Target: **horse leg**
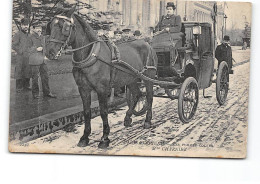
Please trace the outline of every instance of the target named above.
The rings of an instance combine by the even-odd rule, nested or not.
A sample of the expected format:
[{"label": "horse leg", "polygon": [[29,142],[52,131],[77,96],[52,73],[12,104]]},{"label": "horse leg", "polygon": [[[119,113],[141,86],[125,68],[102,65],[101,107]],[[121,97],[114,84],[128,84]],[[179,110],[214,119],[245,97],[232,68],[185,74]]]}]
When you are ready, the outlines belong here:
[{"label": "horse leg", "polygon": [[130,92],[132,95],[132,100],[133,100],[130,104],[129,108],[126,113],[126,115],[124,119],[124,126],[126,127],[130,127],[131,125],[132,119],[131,117],[133,113],[133,111],[138,101],[141,96],[141,92],[137,83],[133,83],[133,84],[126,86],[129,88]]},{"label": "horse leg", "polygon": [[81,137],[79,142],[77,146],[80,147],[85,147],[87,146],[89,142],[89,138],[88,138],[91,132],[91,107],[90,109],[91,101],[91,90],[85,90],[84,88],[80,87],[79,88],[79,92],[81,96],[83,103],[83,112],[85,124],[84,133],[82,137]]},{"label": "horse leg", "polygon": [[108,139],[109,132],[110,134],[110,129],[108,121],[108,105],[107,98],[108,100],[107,93],[105,90],[105,92],[99,93],[98,91],[97,95],[98,94],[99,105],[100,109],[100,113],[103,123],[103,135],[101,139],[101,141],[98,146],[99,148],[104,149],[108,147],[110,142],[109,137]]},{"label": "horse leg", "polygon": [[147,82],[145,83],[146,89],[146,94],[147,104],[147,108],[146,119],[144,123],[144,127],[145,129],[149,129],[151,127],[152,111],[153,95],[153,83],[149,82]]}]

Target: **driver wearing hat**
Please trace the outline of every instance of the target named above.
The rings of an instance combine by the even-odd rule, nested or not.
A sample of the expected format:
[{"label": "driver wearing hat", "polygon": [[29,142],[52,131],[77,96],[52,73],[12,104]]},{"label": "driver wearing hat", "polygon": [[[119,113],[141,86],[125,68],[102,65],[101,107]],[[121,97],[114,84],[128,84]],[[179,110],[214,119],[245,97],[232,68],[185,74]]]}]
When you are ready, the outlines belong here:
[{"label": "driver wearing hat", "polygon": [[168,2],[166,8],[167,11],[167,15],[163,15],[161,19],[155,28],[155,31],[161,31],[165,30],[166,32],[175,33],[179,33],[181,30],[181,17],[178,15],[174,15],[174,13],[176,8],[173,2]]}]

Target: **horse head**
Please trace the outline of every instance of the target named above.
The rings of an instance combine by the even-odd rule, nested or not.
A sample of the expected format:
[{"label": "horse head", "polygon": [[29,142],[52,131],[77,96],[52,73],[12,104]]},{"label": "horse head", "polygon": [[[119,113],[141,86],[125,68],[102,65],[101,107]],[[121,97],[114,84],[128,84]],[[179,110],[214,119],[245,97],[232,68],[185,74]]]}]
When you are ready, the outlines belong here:
[{"label": "horse head", "polygon": [[63,50],[74,42],[75,38],[76,31],[73,17],[72,16],[75,11],[75,6],[71,9],[63,12],[62,14],[54,16],[54,17],[47,25],[46,30],[46,34],[48,37],[46,40],[46,56],[50,59],[57,59],[60,57]]}]

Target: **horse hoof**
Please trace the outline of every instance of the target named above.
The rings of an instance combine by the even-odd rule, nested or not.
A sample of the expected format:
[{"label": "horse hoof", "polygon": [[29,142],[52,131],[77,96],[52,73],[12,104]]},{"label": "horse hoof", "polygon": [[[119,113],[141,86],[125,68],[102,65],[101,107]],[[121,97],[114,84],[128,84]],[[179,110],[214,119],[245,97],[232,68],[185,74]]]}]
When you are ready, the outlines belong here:
[{"label": "horse hoof", "polygon": [[124,126],[127,127],[131,127],[132,119],[132,118],[127,119],[129,120],[124,120]]},{"label": "horse hoof", "polygon": [[108,139],[106,140],[104,140],[99,143],[98,148],[103,149],[107,149],[105,148],[109,147],[110,140]]},{"label": "horse hoof", "polygon": [[144,125],[144,129],[150,129],[151,127],[151,122],[145,122]]},{"label": "horse hoof", "polygon": [[86,147],[88,145],[89,141],[89,139],[87,138],[81,138],[78,144],[76,145],[79,147]]}]

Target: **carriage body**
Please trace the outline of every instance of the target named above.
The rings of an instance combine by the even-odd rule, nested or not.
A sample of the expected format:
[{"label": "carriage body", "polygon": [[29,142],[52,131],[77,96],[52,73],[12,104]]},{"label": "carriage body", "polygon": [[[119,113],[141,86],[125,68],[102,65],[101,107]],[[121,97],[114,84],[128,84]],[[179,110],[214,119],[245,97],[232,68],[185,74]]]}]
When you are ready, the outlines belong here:
[{"label": "carriage body", "polygon": [[198,83],[199,89],[204,89],[211,86],[214,68],[214,39],[211,23],[186,22],[182,24],[182,33],[165,33],[159,34],[155,36],[152,42],[152,47],[156,52],[158,59],[158,63],[157,74],[159,79],[166,79],[172,80],[176,82],[182,83],[186,78],[191,77],[195,78]]},{"label": "carriage body", "polygon": [[[191,121],[196,111],[199,99],[199,90],[203,89],[203,96],[206,97],[204,94],[206,88],[208,88],[214,83],[216,83],[216,92],[217,100],[220,105],[224,104],[226,100],[229,86],[228,85],[229,81],[228,64],[224,61],[219,65],[217,69],[214,69],[215,57],[215,37],[216,39],[214,28],[211,23],[189,22],[184,22],[180,33],[176,33],[160,32],[159,34],[155,34],[152,40],[151,44],[156,53],[158,59],[157,76],[158,81],[168,81],[178,85],[171,85],[167,86],[158,84],[165,89],[165,95],[153,93],[155,97],[169,98],[173,100],[178,99],[178,113],[181,121],[187,123]],[[142,107],[142,112],[144,112],[143,104]],[[146,103],[142,102],[140,103],[144,104]]]}]

